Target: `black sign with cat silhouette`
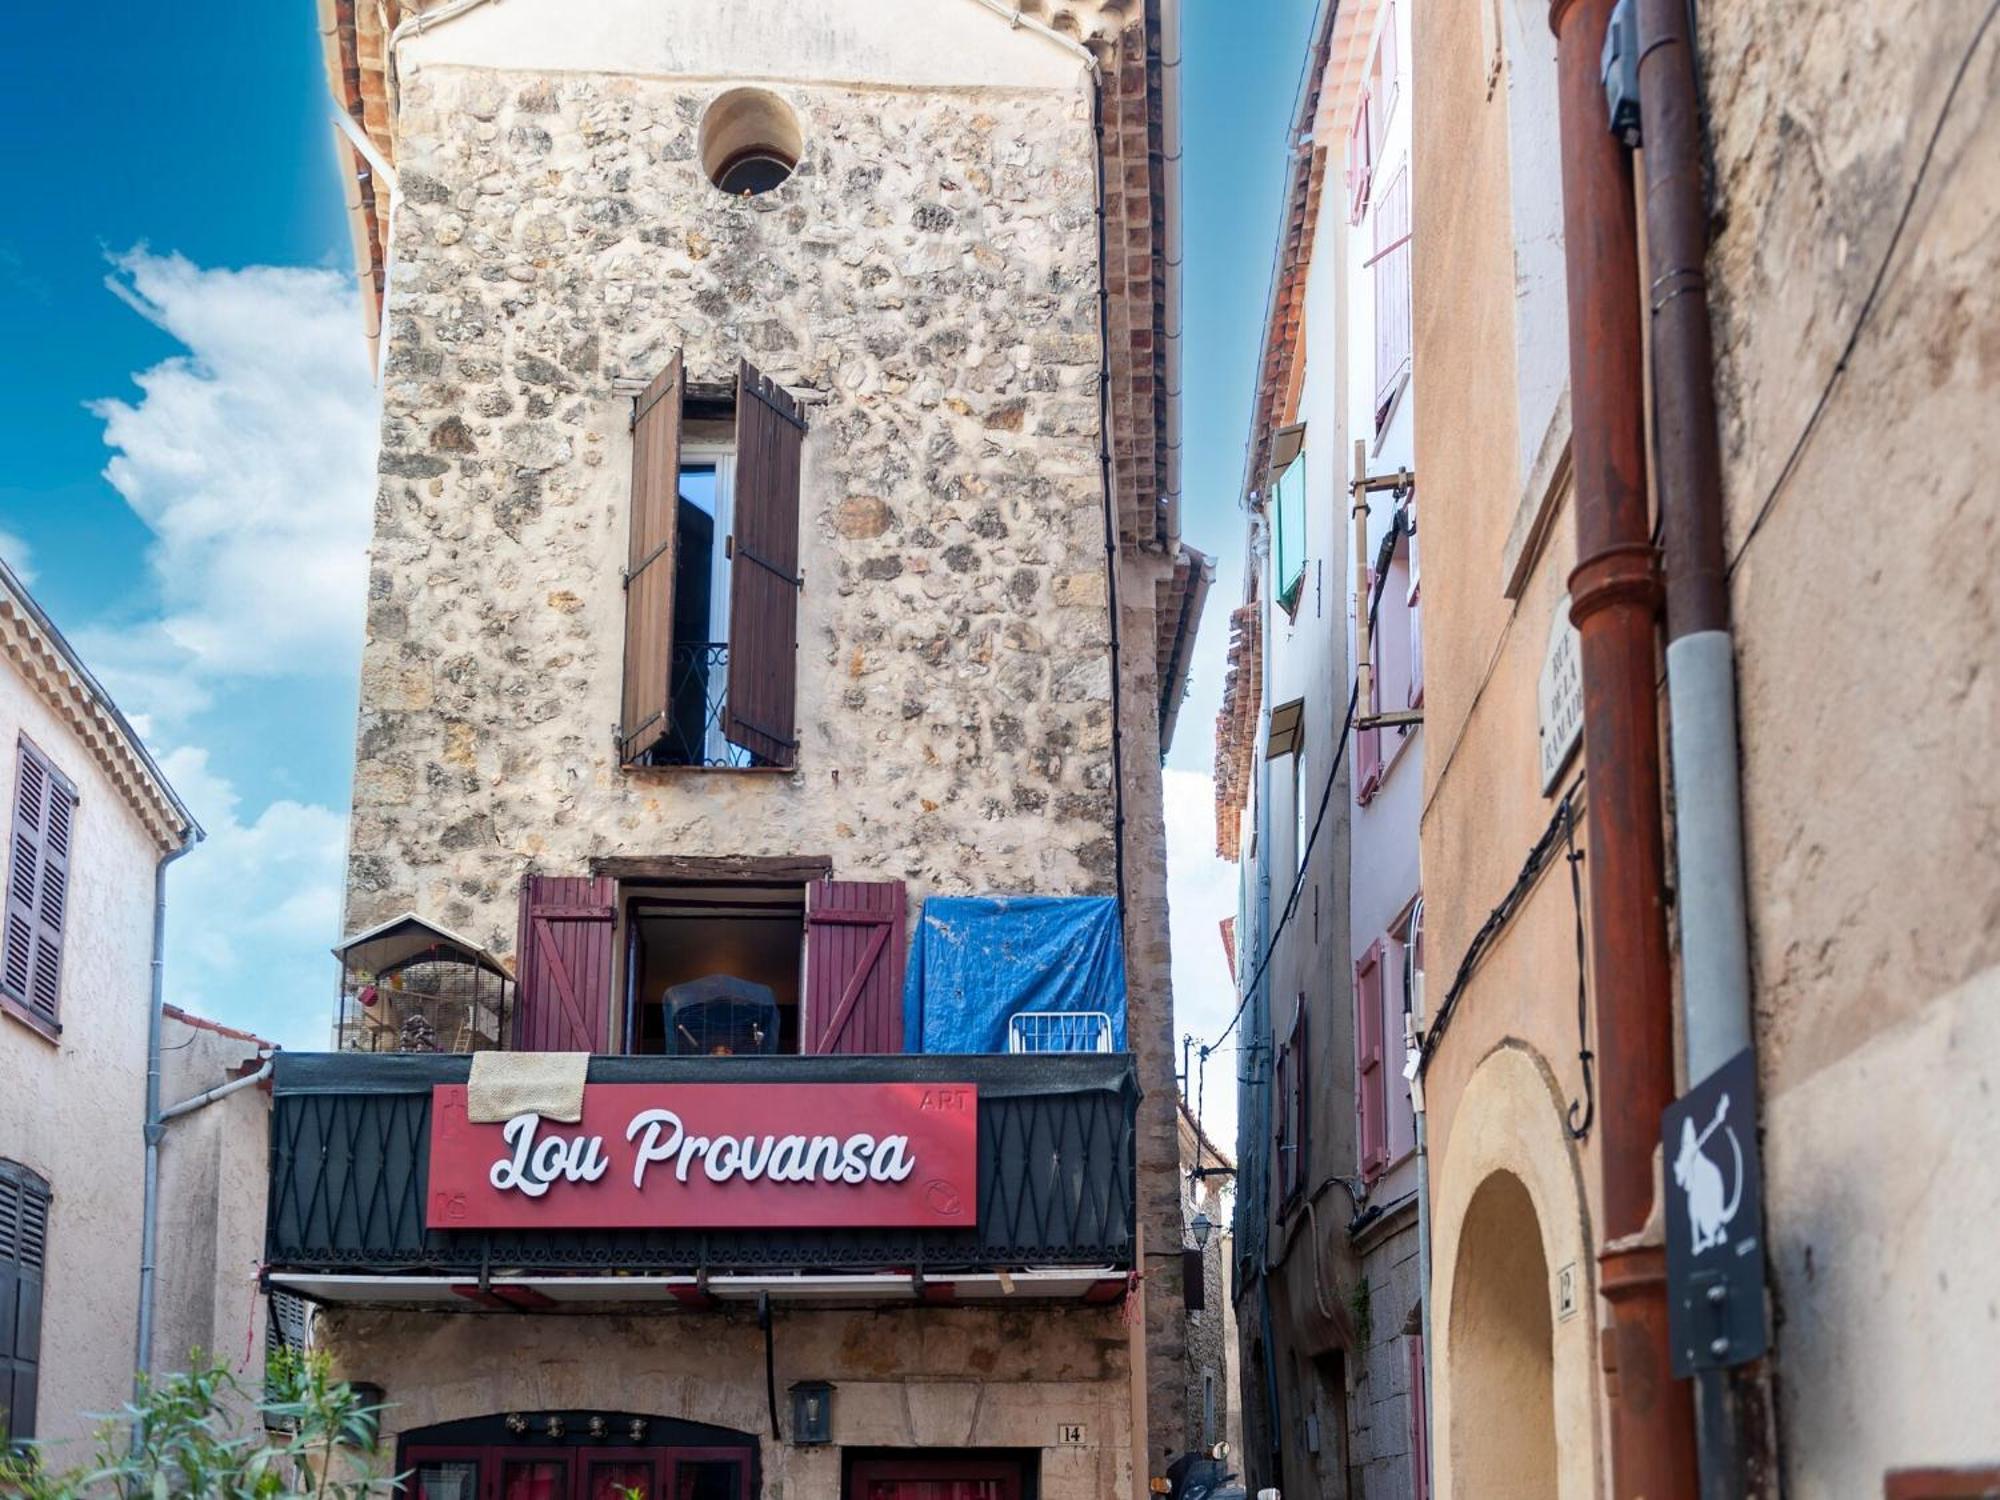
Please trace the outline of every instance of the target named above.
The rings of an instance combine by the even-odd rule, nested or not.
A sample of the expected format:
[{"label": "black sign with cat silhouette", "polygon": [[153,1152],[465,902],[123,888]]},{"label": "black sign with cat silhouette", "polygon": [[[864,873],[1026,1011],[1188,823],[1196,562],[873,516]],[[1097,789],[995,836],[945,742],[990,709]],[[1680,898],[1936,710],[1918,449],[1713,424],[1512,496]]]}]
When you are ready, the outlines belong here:
[{"label": "black sign with cat silhouette", "polygon": [[1761,1231],[1761,1175],[1757,1144],[1757,1097],[1754,1053],[1746,1048],[1665,1110],[1663,1124],[1666,1259],[1673,1365],[1676,1376],[1748,1362],[1765,1352],[1764,1253]]}]

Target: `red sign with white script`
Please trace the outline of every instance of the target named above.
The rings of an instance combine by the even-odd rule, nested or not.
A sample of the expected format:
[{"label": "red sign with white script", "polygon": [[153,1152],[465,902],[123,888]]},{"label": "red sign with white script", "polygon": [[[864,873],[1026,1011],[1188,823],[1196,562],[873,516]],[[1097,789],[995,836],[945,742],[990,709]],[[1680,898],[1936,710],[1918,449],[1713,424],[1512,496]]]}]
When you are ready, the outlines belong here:
[{"label": "red sign with white script", "polygon": [[437,1086],[433,1091],[426,1223],[431,1229],[973,1227],[977,1212],[977,1089],[974,1085],[898,1082],[869,1084],[597,1084],[586,1087],[581,1122],[561,1125],[527,1113],[502,1124],[474,1124],[468,1119],[466,1086]]}]

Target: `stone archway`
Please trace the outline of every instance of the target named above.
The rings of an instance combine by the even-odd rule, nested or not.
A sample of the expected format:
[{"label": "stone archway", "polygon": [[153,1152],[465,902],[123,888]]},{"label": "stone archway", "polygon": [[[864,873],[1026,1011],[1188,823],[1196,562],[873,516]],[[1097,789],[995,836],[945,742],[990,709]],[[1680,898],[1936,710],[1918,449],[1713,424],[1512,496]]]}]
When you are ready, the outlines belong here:
[{"label": "stone archway", "polygon": [[1459,1232],[1450,1321],[1452,1336],[1448,1354],[1454,1391],[1450,1429],[1443,1436],[1450,1446],[1454,1473],[1478,1476],[1478,1494],[1491,1500],[1555,1500],[1558,1490],[1552,1326],[1548,1293],[1549,1275],[1536,1209],[1521,1179],[1502,1170],[1487,1177],[1475,1192]]},{"label": "stone archway", "polygon": [[[1478,1500],[1513,1494],[1585,1500],[1600,1494],[1600,1407],[1594,1255],[1580,1153],[1566,1130],[1565,1099],[1545,1058],[1517,1040],[1495,1046],[1473,1070],[1455,1102],[1433,1174],[1432,1396],[1434,1492],[1441,1500]],[[1484,1378],[1493,1353],[1504,1370],[1511,1352],[1540,1346],[1547,1350],[1534,1404],[1535,1436],[1520,1461],[1533,1488],[1506,1489],[1495,1484],[1485,1449],[1468,1434],[1490,1424],[1495,1389],[1513,1418],[1519,1392],[1502,1389]],[[1567,1315],[1557,1306],[1559,1285],[1567,1287]]]}]

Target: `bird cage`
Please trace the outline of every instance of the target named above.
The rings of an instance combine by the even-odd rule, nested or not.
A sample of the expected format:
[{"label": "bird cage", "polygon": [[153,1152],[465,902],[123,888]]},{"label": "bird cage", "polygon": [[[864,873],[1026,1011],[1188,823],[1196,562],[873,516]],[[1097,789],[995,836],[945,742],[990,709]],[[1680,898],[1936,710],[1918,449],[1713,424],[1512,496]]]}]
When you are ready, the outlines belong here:
[{"label": "bird cage", "polygon": [[411,913],[347,937],[333,951],[342,964],[335,1046],[344,1051],[428,1053],[503,1050],[509,1045],[515,988],[514,978],[496,956],[476,943]]}]

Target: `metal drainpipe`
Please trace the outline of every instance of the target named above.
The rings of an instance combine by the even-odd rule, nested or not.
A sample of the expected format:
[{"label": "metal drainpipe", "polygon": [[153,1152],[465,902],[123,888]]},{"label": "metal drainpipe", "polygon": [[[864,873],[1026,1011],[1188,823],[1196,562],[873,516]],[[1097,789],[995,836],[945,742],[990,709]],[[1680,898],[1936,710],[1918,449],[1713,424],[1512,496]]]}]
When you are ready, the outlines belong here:
[{"label": "metal drainpipe", "polygon": [[[1430,1211],[1430,1171],[1428,1161],[1427,1115],[1422,1072],[1417,1070],[1410,1078],[1414,1119],[1417,1178],[1417,1229],[1423,1342],[1422,1391],[1425,1420],[1422,1436],[1426,1448],[1424,1473],[1436,1474],[1430,1414],[1435,1411],[1433,1369],[1436,1348],[1434,1309],[1432,1305],[1432,1223]],[[1427,1018],[1423,973],[1406,960],[1403,967],[1411,1028],[1405,1044],[1414,1048]],[[1410,950],[1414,950],[1423,930],[1424,904],[1421,894],[1417,899],[1410,926]]]},{"label": "metal drainpipe", "polygon": [[[1690,8],[1685,0],[1638,0],[1639,68],[1645,148],[1645,190],[1657,485],[1665,542],[1669,750],[1675,790],[1676,891],[1683,983],[1686,1079],[1695,1084],[1753,1044],[1734,654],[1722,519],[1720,462],[1713,383],[1714,355],[1704,270],[1708,248],[1700,115]],[[1742,1495],[1748,1486],[1731,1382],[1725,1371],[1708,1370],[1696,1378],[1701,1494],[1716,1497]]]},{"label": "metal drainpipe", "polygon": [[1683,968],[1688,1082],[1697,1083],[1751,1044],[1751,1008],[1734,670],[1713,381],[1714,356],[1704,270],[1708,246],[1702,182],[1702,149],[1689,14],[1684,0],[1638,0],[1640,75],[1643,113],[1658,492],[1665,539],[1667,649],[1671,760],[1676,790],[1677,911]]},{"label": "metal drainpipe", "polygon": [[[158,1208],[159,1143],[164,1133],[160,1096],[163,1030],[166,879],[168,866],[191,851],[201,839],[200,829],[192,829],[180,847],[165,854],[156,865],[151,964],[151,985],[145,1101],[141,1257],[135,1350],[134,1400],[141,1401],[151,1364],[155,1304]],[[135,1425],[134,1442],[140,1437]]]},{"label": "metal drainpipe", "polygon": [[1587,810],[1592,992],[1600,999],[1596,1034],[1604,1103],[1597,1132],[1603,1206],[1598,1280],[1609,1322],[1601,1331],[1614,1495],[1667,1500],[1696,1493],[1692,1403],[1670,1366],[1663,1241],[1655,1217],[1655,1161],[1660,1118],[1675,1089],[1655,667],[1655,618],[1661,597],[1645,485],[1641,313],[1631,161],[1608,127],[1598,66],[1613,0],[1552,0],[1551,21],[1557,40],[1578,563],[1570,578],[1571,616],[1579,631],[1584,703],[1583,742],[1591,789]]}]

